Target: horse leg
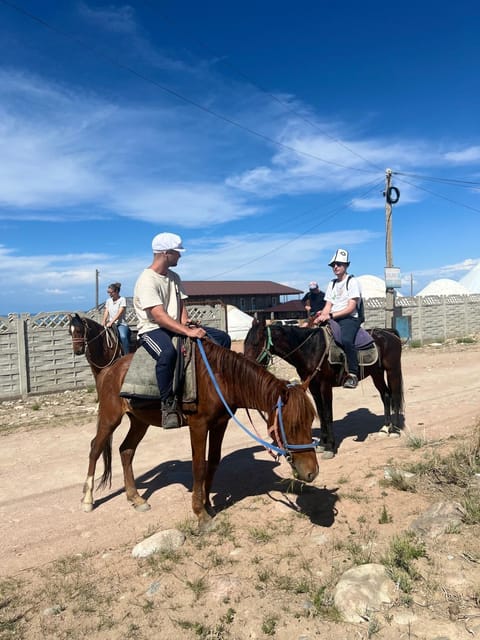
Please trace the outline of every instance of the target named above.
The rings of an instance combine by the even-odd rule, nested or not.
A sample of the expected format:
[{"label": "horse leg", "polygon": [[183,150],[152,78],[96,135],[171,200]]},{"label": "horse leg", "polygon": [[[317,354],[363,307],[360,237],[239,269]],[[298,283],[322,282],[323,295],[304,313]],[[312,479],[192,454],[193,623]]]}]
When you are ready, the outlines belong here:
[{"label": "horse leg", "polygon": [[120,423],[124,414],[121,409],[120,398],[118,398],[118,406],[109,399],[104,402],[100,402],[97,417],[97,431],[95,436],[91,442],[88,471],[86,480],[83,487],[83,496],[81,503],[83,511],[88,512],[92,511],[94,503],[93,495],[95,471],[98,458],[103,452],[104,468],[104,472],[99,485],[101,488],[111,481],[111,441],[113,433]]},{"label": "horse leg", "polygon": [[384,409],[384,425],[380,428],[380,433],[388,434],[390,432],[392,424],[391,415],[391,404],[392,400],[389,388],[385,382],[384,371],[379,368],[375,368],[371,373],[372,380],[381,397]]},{"label": "horse leg", "polygon": [[205,481],[205,508],[210,515],[214,516],[215,514],[210,501],[210,493],[214,476],[218,467],[221,457],[221,450],[224,436],[229,419],[227,415],[225,418],[217,423],[214,429],[210,429],[209,434],[208,457]]},{"label": "horse leg", "polygon": [[207,464],[205,459],[208,430],[207,420],[204,418],[199,418],[198,414],[188,417],[192,454],[192,468],[193,476],[192,499],[192,508],[198,520],[199,530],[202,532],[207,531],[211,526],[212,518],[205,508],[206,498],[205,484],[207,472]]},{"label": "horse leg", "polygon": [[113,423],[103,424],[100,413],[97,420],[97,431],[96,436],[92,439],[90,449],[87,477],[83,486],[83,496],[81,502],[81,506],[84,512],[91,512],[93,508],[94,502],[93,494],[95,470],[98,459],[103,452],[105,467],[102,484],[105,484],[111,478],[111,437],[115,429],[120,424],[121,418]]},{"label": "horse leg", "polygon": [[393,413],[393,420],[391,420],[389,433],[398,435],[403,427],[403,380],[400,367],[397,371],[387,370],[387,379],[390,392],[390,397],[391,409]]},{"label": "horse leg", "polygon": [[322,459],[328,459],[333,457],[335,448],[334,438],[332,426],[333,421],[332,400],[332,387],[317,377],[310,382],[309,388],[315,403],[320,422],[320,443],[316,448],[318,452],[323,452]]},{"label": "horse leg", "polygon": [[129,413],[130,423],[130,427],[126,436],[119,448],[123,470],[126,495],[127,500],[132,504],[136,511],[142,512],[150,510],[150,506],[146,500],[139,495],[136,487],[132,464],[136,449],[138,445],[146,434],[149,425],[144,423],[135,416]]},{"label": "horse leg", "polygon": [[322,459],[330,459],[334,457],[335,453],[335,440],[333,430],[333,395],[331,383],[325,379],[321,379],[320,384],[320,393],[321,397],[322,413],[320,417],[321,424],[321,428],[324,433],[324,452],[322,455]]}]

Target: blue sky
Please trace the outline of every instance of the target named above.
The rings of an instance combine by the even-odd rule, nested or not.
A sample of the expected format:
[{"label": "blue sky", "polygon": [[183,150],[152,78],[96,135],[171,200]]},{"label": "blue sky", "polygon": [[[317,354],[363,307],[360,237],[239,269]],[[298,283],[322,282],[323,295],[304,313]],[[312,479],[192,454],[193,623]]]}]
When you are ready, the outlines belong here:
[{"label": "blue sky", "polygon": [[312,278],[324,286],[332,276],[327,264],[337,246],[350,249],[353,273],[383,276],[385,264],[385,170],[390,167],[402,196],[393,210],[393,263],[402,270],[404,296],[436,278],[459,279],[480,262],[480,103],[480,5],[475,2],[404,2],[396,8],[383,2],[282,2],[245,0],[241,3],[139,0],[131,3],[80,1],[0,0],[0,150],[0,274],[2,281],[0,314],[62,310],[86,310],[95,305],[95,272],[99,271],[100,301],[105,300],[107,283],[121,281],[123,295],[131,295],[138,273],[151,262],[151,238],[160,231],[179,232],[187,249],[176,269],[185,280],[273,280],[305,290]]}]

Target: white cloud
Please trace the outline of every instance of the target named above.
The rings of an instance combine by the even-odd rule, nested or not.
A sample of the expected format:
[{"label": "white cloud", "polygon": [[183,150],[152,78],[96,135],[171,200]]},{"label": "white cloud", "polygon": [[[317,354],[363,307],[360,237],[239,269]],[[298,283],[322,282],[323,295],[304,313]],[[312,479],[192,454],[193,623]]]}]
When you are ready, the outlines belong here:
[{"label": "white cloud", "polygon": [[453,151],[445,153],[446,160],[450,161],[457,164],[462,164],[477,163],[480,159],[480,146],[472,146],[459,151]]}]

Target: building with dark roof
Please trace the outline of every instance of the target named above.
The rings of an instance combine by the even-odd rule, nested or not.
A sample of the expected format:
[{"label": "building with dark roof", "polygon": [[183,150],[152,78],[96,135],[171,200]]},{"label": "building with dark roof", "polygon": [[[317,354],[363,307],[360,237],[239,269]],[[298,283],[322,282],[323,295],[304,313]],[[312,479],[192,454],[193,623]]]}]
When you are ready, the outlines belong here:
[{"label": "building with dark roof", "polygon": [[260,310],[269,311],[283,302],[287,302],[289,296],[297,296],[304,292],[300,290],[270,281],[183,281],[185,291],[189,298],[188,303],[208,304],[214,302],[220,302],[233,305],[246,313],[252,314]]}]

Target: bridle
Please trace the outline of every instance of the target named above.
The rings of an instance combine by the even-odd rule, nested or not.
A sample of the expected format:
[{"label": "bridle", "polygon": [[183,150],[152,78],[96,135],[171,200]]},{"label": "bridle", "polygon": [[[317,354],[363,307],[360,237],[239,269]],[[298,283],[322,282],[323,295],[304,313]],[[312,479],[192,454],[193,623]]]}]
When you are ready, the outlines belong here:
[{"label": "bridle", "polygon": [[[268,367],[273,359],[273,355],[270,349],[275,346],[274,345],[271,333],[271,326],[266,326],[266,334],[265,343],[263,348],[256,360],[258,363]],[[303,381],[301,386],[305,389],[307,389],[311,381],[321,369],[323,362],[328,353],[331,340],[331,336],[327,333],[327,340],[324,352],[321,356],[319,361],[309,376]],[[313,337],[314,333],[312,331],[303,341],[292,350],[286,354],[281,356],[283,360],[288,360],[288,358],[302,347]]]},{"label": "bridle", "polygon": [[[89,329],[88,324],[85,319],[82,319],[82,323],[84,331],[82,337],[74,337],[72,334],[72,344],[79,343],[83,344],[85,355],[92,366],[100,370],[106,368],[112,364],[117,358],[119,339],[118,334],[114,329],[106,327],[100,332],[92,338],[88,340],[88,331]],[[106,348],[113,349],[113,354],[110,360],[107,364],[101,365],[96,364],[93,360],[89,345],[98,339],[105,335]],[[72,322],[71,326],[75,326]]]},{"label": "bridle", "polygon": [[[266,334],[265,343],[259,355],[257,356],[256,360],[259,364],[263,364],[268,367],[272,360],[274,354],[272,354],[271,349],[274,345],[271,333],[271,327],[267,325],[266,330]],[[314,334],[310,333],[303,341],[292,350],[286,354],[281,356],[285,360],[301,348],[305,344],[311,339]],[[263,361],[266,360],[265,364]]]}]

